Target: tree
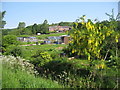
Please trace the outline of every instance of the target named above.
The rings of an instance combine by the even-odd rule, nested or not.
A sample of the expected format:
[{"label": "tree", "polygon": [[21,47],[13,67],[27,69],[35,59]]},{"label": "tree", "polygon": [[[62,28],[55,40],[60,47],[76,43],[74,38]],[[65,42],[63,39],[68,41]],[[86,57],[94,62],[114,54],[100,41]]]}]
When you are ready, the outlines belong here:
[{"label": "tree", "polygon": [[11,55],[16,56],[14,57],[21,56],[22,58],[23,52],[23,48],[19,46],[13,45],[9,45],[11,46],[7,47],[6,52],[3,54],[7,55]]},{"label": "tree", "polygon": [[43,24],[48,24],[48,21],[46,20],[44,20]]},{"label": "tree", "polygon": [[[4,26],[6,23],[7,22],[3,20],[4,16],[6,12],[7,11],[2,11],[4,12],[0,12],[0,28],[4,28]],[[3,51],[1,45],[2,47],[2,30],[0,30],[0,52]]]},{"label": "tree", "polygon": [[74,24],[71,22],[61,22],[57,25],[64,26],[72,26]]},{"label": "tree", "polygon": [[38,24],[37,27],[37,33],[42,33],[41,24]]},{"label": "tree", "polygon": [[[112,25],[115,30],[119,30],[120,31],[118,28],[120,27],[119,24],[120,18],[120,14],[119,12],[115,18],[114,13],[114,9],[112,9],[112,14],[104,13],[108,16],[109,16],[110,25],[111,27]],[[117,21],[118,21],[118,22],[117,23]],[[114,25],[115,26],[113,26],[113,25]],[[117,27],[117,28],[116,29],[116,27]]]},{"label": "tree", "polygon": [[112,9],[112,14],[105,13],[108,17],[109,15],[109,20],[111,21],[115,21],[120,20],[120,13],[118,13],[118,14],[115,18],[114,13],[114,9]]},{"label": "tree", "polygon": [[5,48],[11,45],[18,45],[17,37],[14,35],[5,35],[3,38],[3,47],[5,47]]},{"label": "tree", "polygon": [[40,27],[41,31],[41,33],[48,33],[49,32],[48,27],[49,27],[47,19],[46,21],[45,19],[43,23]]},{"label": "tree", "polygon": [[26,26],[25,22],[19,22],[18,27],[18,29],[25,28],[25,24]]},{"label": "tree", "polygon": [[[72,40],[71,41],[69,47],[68,45],[68,49],[71,49],[71,53],[73,53],[73,54],[82,56],[82,55],[88,58],[88,60],[96,60],[94,59],[102,60],[106,60],[108,56],[109,57],[111,57],[107,55],[110,50],[116,51],[114,50],[114,46],[118,43],[118,39],[120,36],[120,34],[116,31],[115,30],[113,26],[115,25],[107,26],[103,25],[105,24],[95,23],[94,23],[90,20],[89,19],[86,23],[84,17],[83,15],[83,17],[78,20],[80,21],[73,23],[75,24],[73,29],[74,31],[74,32],[70,34]],[[116,50],[118,51],[118,49],[116,46]],[[110,55],[112,55],[111,52]]]},{"label": "tree", "polygon": [[38,28],[36,27],[38,27],[36,23],[32,26],[32,34],[36,34]]},{"label": "tree", "polygon": [[7,11],[2,11],[4,12],[0,12],[0,28],[4,28],[4,26],[6,23],[7,22],[3,20],[4,16],[6,12]]}]

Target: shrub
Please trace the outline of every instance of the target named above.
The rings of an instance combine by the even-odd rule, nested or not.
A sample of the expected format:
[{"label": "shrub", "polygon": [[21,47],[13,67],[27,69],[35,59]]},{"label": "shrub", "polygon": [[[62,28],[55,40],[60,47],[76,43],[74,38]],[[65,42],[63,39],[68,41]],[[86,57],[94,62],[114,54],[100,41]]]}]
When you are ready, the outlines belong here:
[{"label": "shrub", "polygon": [[70,34],[71,40],[69,44],[68,49],[69,53],[75,54],[87,57],[88,60],[92,61],[96,59],[102,60],[102,59],[106,60],[111,56],[109,55],[113,55],[114,54],[110,53],[110,50],[115,51],[113,52],[117,54],[114,56],[119,57],[117,56],[118,52],[117,53],[118,48],[117,43],[118,45],[118,40],[120,37],[120,35],[118,31],[116,31],[116,28],[114,23],[117,21],[110,21],[105,24],[109,24],[109,26],[108,26],[103,23],[99,23],[101,22],[93,23],[89,18],[86,23],[85,18],[84,14],[83,17],[79,18],[77,22],[75,22],[72,31],[73,29],[73,33]]},{"label": "shrub", "polygon": [[8,46],[5,53],[3,54],[7,55],[11,55],[16,56],[14,57],[21,56],[22,58],[23,54],[23,48],[19,46],[13,45],[9,46]]},{"label": "shrub", "polygon": [[10,45],[18,45],[19,43],[17,40],[17,36],[13,35],[8,35],[4,36],[2,40],[4,41],[2,42],[4,47],[8,47]]},{"label": "shrub", "polygon": [[37,51],[35,55],[32,56],[33,59],[31,61],[34,65],[38,66],[42,66],[51,61],[52,61],[52,59],[49,53],[48,52],[40,51],[41,50]]}]

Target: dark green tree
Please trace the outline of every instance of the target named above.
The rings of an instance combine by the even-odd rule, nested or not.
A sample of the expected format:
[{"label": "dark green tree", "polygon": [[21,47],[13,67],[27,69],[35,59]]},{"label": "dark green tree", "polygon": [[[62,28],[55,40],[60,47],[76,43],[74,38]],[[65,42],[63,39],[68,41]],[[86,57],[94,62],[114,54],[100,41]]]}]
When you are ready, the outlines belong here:
[{"label": "dark green tree", "polygon": [[[109,16],[110,26],[113,26],[114,29],[117,31],[118,29],[117,27],[120,27],[118,26],[119,25],[119,22],[116,22],[120,20],[120,13],[117,14],[117,16],[114,15],[114,9],[112,9],[112,14],[105,13],[106,15]],[[114,25],[114,26],[113,25]],[[120,30],[119,30],[120,31]]]},{"label": "dark green tree", "polygon": [[36,27],[38,27],[36,23],[32,26],[32,34],[36,34],[38,28]]},{"label": "dark green tree", "polygon": [[18,27],[18,29],[25,28],[25,24],[26,26],[25,22],[19,22]]},{"label": "dark green tree", "polygon": [[8,48],[7,46],[6,53],[3,54],[7,55],[11,55],[16,56],[14,57],[21,56],[22,58],[23,52],[23,48],[19,46],[14,45],[10,45]]},{"label": "dark green tree", "polygon": [[7,11],[2,11],[4,12],[0,12],[0,28],[4,28],[4,27],[6,23],[7,22],[3,20],[4,16],[6,12]]},{"label": "dark green tree", "polygon": [[57,25],[62,26],[72,26],[74,24],[71,22],[61,22]]},{"label": "dark green tree", "polygon": [[3,38],[2,44],[4,48],[5,46],[5,48],[8,47],[10,45],[18,45],[17,36],[13,35],[5,35]]},{"label": "dark green tree", "polygon": [[41,33],[42,29],[41,28],[41,24],[38,24],[37,27],[37,33]]},{"label": "dark green tree", "polygon": [[48,22],[49,21],[45,20],[44,21],[40,28],[41,29],[41,33],[48,33],[49,32],[48,27],[49,27]]}]

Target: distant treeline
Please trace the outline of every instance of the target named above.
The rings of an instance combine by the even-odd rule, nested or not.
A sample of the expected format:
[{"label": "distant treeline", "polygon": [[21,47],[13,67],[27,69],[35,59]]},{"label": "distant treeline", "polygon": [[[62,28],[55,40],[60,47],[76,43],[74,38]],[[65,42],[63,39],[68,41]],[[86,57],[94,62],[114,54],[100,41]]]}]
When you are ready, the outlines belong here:
[{"label": "distant treeline", "polygon": [[37,33],[46,34],[50,33],[49,30],[49,26],[58,26],[56,25],[63,26],[73,26],[73,22],[67,22],[53,23],[49,25],[47,20],[43,20],[45,21],[41,24],[36,24],[36,23],[32,25],[28,26],[25,26],[25,22],[19,22],[18,27],[13,29],[2,29],[2,35],[17,35],[15,36],[22,35],[36,35]]}]

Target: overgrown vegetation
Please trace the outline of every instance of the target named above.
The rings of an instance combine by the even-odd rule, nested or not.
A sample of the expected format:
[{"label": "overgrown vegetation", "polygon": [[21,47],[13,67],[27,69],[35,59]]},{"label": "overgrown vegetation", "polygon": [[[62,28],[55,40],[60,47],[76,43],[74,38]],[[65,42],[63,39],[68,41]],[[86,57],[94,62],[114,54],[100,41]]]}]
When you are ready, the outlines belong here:
[{"label": "overgrown vegetation", "polygon": [[25,60],[18,57],[16,58],[12,56],[3,56],[1,57],[3,65],[2,76],[3,76],[2,79],[2,88],[60,88],[64,87],[62,85],[58,85],[58,83],[52,81],[47,79],[42,78],[38,76],[34,76],[37,75],[37,71],[34,70],[34,65],[30,64],[27,60],[26,62]]},{"label": "overgrown vegetation", "polygon": [[[110,17],[110,21],[94,22],[93,24],[93,21],[89,19],[86,22],[85,17],[85,15],[78,19],[73,23],[69,23],[73,25],[72,29],[68,33],[70,36],[70,41],[68,45],[62,44],[50,44],[30,46],[19,46],[22,44],[19,42],[17,42],[16,37],[15,35],[7,35],[3,36],[3,44],[2,46],[3,50],[3,54],[7,56],[2,56],[3,66],[3,84],[2,82],[3,88],[63,88],[61,87],[68,88],[66,87],[75,88],[110,88],[115,89],[119,88],[119,82],[120,76],[119,72],[120,64],[120,42],[120,38],[119,21],[113,17],[113,12],[112,10],[112,15],[108,14],[106,14]],[[27,28],[31,28],[31,34],[27,34],[30,35],[35,35],[37,31],[39,25],[35,24],[31,26],[25,28],[20,26],[17,32],[21,29],[22,30],[26,29]],[[49,36],[56,36],[63,35],[66,33],[55,33],[51,34],[48,34],[37,36],[40,39],[44,39],[48,37]],[[46,28],[48,25],[47,26],[47,21],[44,21],[43,26],[40,27],[45,30],[45,31],[41,33],[48,33]],[[64,26],[64,24],[68,24],[68,23],[64,23],[62,22],[58,24]],[[24,34],[18,34],[21,35],[26,35]],[[119,15],[116,17],[119,18]],[[8,56],[9,55],[14,55],[12,56]],[[28,33],[30,32],[25,31]],[[20,59],[23,58],[25,59]]]}]

